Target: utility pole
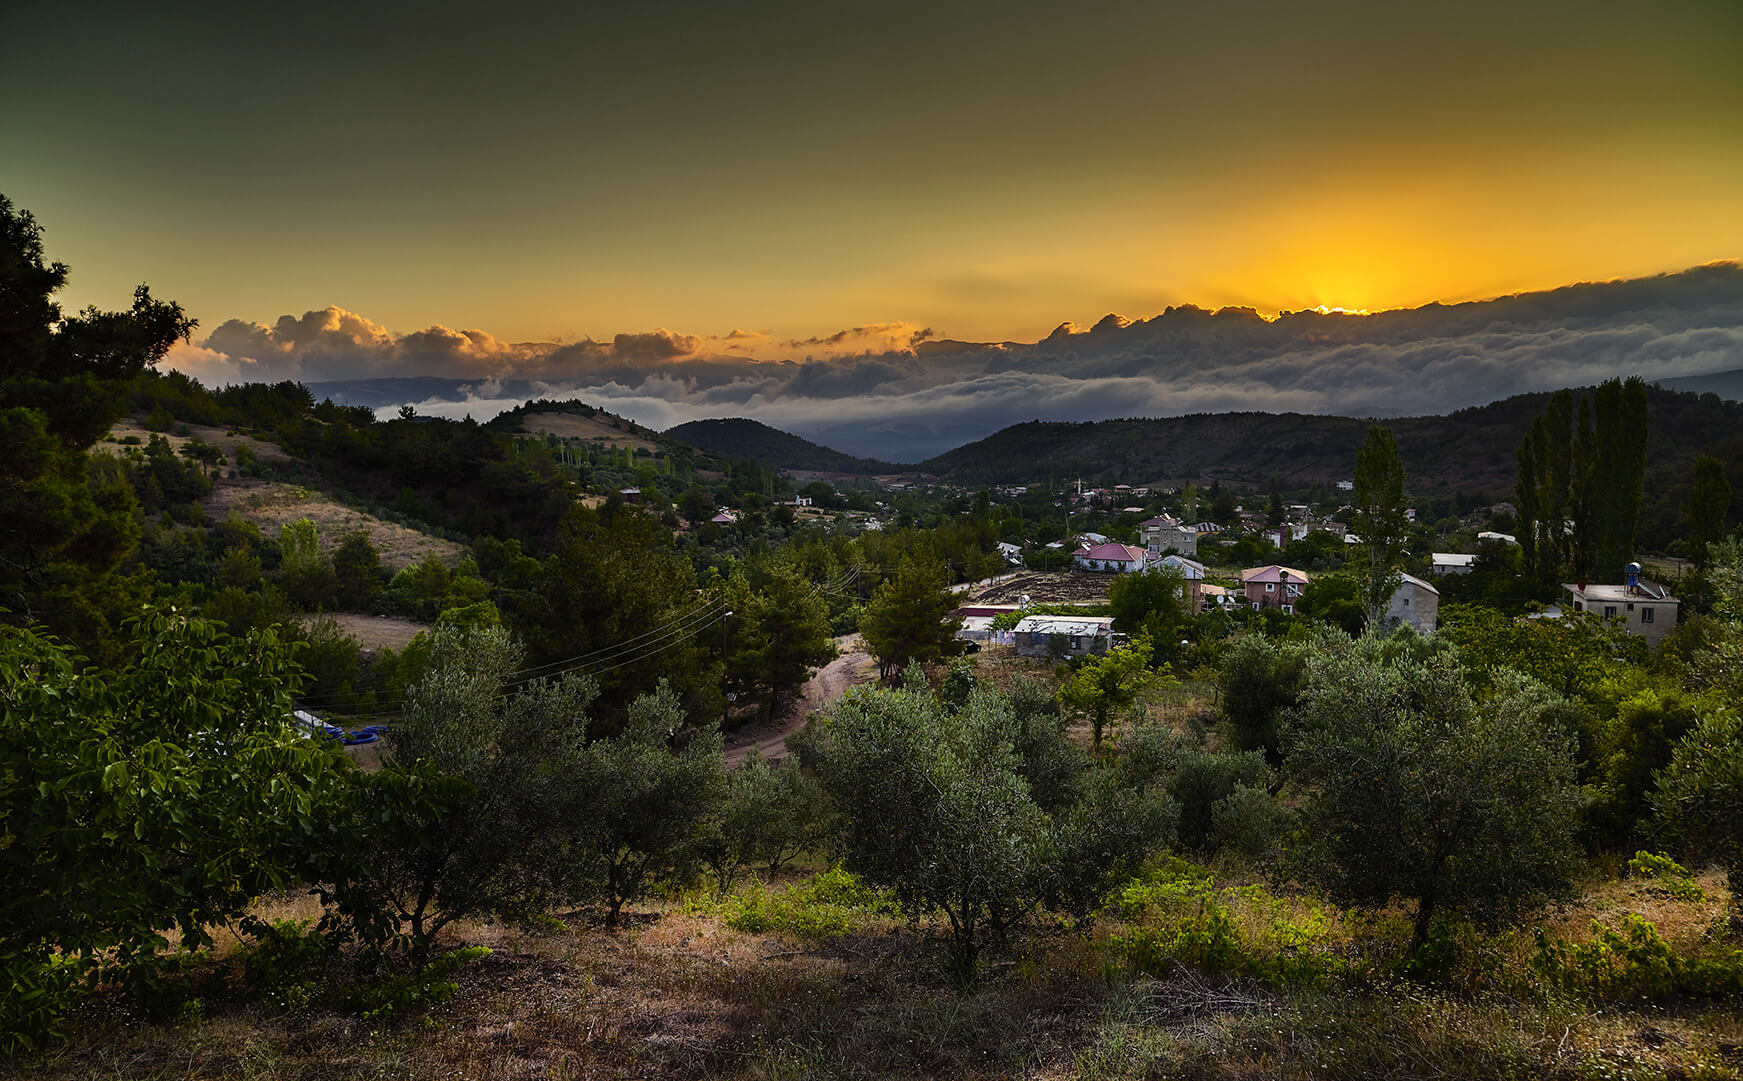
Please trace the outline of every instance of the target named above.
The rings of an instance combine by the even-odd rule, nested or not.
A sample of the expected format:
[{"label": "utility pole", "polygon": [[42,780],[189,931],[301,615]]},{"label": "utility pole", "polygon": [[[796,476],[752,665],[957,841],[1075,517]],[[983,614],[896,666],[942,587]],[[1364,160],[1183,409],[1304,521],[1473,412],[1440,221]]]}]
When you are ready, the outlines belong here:
[{"label": "utility pole", "polygon": [[727,620],[734,614],[732,610],[727,610],[722,613],[721,619],[722,631],[722,667],[723,713],[722,727],[726,726],[730,719],[730,709],[733,695],[728,691],[727,670]]}]

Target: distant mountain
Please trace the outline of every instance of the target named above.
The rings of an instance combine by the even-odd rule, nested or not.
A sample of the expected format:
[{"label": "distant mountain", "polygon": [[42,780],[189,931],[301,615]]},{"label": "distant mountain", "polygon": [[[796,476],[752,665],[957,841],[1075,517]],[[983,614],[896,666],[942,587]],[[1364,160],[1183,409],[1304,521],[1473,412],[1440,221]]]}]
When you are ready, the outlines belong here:
[{"label": "distant mountain", "polygon": [[1713,393],[1721,398],[1733,401],[1743,401],[1743,368],[1695,376],[1661,379],[1655,382],[1668,389],[1697,393]]},{"label": "distant mountain", "polygon": [[[1242,490],[1264,490],[1274,476],[1285,489],[1334,483],[1352,476],[1355,457],[1370,421],[1346,417],[1248,412],[1075,423],[1032,422],[1016,425],[921,463],[921,470],[960,484],[1025,483],[1050,477],[1144,484],[1219,481]],[[1537,392],[1443,415],[1376,420],[1396,433],[1409,484],[1416,492],[1488,491],[1500,498],[1514,487],[1516,447],[1550,396]],[[1648,462],[1653,469],[1684,471],[1696,453],[1713,453],[1730,461],[1743,461],[1743,405],[1649,386]]]},{"label": "distant mountain", "polygon": [[889,474],[912,468],[877,460],[851,456],[751,419],[731,418],[692,421],[666,430],[665,435],[713,453],[752,460],[769,468],[857,474]]}]

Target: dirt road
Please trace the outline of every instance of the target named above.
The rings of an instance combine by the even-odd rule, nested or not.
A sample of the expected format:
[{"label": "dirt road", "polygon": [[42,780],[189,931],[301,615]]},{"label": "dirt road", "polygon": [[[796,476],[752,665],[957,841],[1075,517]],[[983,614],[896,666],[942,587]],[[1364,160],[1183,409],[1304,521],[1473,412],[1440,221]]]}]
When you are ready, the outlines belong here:
[{"label": "dirt road", "polygon": [[866,652],[858,634],[839,636],[835,641],[839,654],[836,659],[817,671],[801,690],[800,694],[781,714],[768,721],[758,721],[728,735],[725,742],[725,756],[728,769],[736,768],[754,747],[767,761],[788,757],[785,742],[788,736],[802,728],[808,715],[841,697],[851,687],[876,679],[876,661]]}]

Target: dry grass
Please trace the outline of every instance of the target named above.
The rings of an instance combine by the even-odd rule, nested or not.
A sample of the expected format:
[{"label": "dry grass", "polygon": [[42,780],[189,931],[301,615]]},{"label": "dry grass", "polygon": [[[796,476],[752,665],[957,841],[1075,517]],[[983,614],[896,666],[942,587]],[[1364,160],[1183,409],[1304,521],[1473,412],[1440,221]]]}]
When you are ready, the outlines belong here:
[{"label": "dry grass", "polygon": [[302,615],[295,617],[305,624],[329,618],[343,631],[357,640],[365,651],[386,648],[401,652],[419,633],[429,629],[430,624],[396,617],[358,613],[333,612]]},{"label": "dry grass", "polygon": [[161,434],[178,454],[184,446],[196,437],[219,448],[226,455],[228,466],[233,468],[238,447],[246,447],[263,462],[274,460],[285,461],[289,458],[277,444],[240,434],[232,434],[227,428],[198,425],[177,425],[177,429],[185,427],[189,433],[185,436],[176,434],[174,430],[153,434],[143,427],[138,416],[121,421],[112,428],[101,449],[119,450],[120,441],[130,437],[138,440],[141,445],[148,443],[152,435]]},{"label": "dry grass", "polygon": [[[458,924],[454,938],[495,951],[462,971],[454,1000],[375,1026],[327,1006],[273,1013],[233,983],[206,998],[203,1017],[169,1026],[147,1025],[116,993],[100,992],[81,1005],[69,1039],[40,1057],[0,1067],[0,1076],[43,1079],[380,1078],[948,1078],[952,1079],[1301,1078],[1737,1077],[1743,1062],[1743,1013],[1734,1002],[1595,1010],[1549,1001],[1428,990],[1382,980],[1321,991],[1278,992],[1237,979],[1178,972],[1165,978],[1129,977],[1110,961],[1104,937],[1041,929],[990,956],[980,986],[964,992],[945,985],[928,931],[881,919],[846,937],[802,940],[734,931],[707,909],[669,903],[645,907],[621,932],[607,932],[585,914],[569,914],[569,927],[538,930],[483,923]],[[1706,918],[1696,907],[1657,898],[1630,882],[1598,884],[1578,910],[1551,915],[1571,928],[1597,914],[1644,906],[1668,928]],[[274,919],[311,917],[309,899],[295,895],[265,901],[260,914]],[[1340,924],[1331,933],[1341,939],[1356,932]]]},{"label": "dry grass", "polygon": [[260,526],[268,536],[276,536],[281,526],[307,517],[316,523],[322,548],[331,553],[347,534],[360,529],[369,533],[384,566],[393,572],[433,555],[451,564],[464,556],[464,546],[404,526],[387,522],[346,506],[316,490],[279,482],[237,479],[220,481],[202,503],[213,519],[223,519],[233,511]]},{"label": "dry grass", "polygon": [[605,443],[614,446],[628,446],[632,448],[647,448],[650,452],[661,448],[656,442],[640,434],[626,422],[603,414],[588,417],[572,413],[532,413],[523,414],[521,430],[528,433],[556,435],[560,438],[574,438]]}]

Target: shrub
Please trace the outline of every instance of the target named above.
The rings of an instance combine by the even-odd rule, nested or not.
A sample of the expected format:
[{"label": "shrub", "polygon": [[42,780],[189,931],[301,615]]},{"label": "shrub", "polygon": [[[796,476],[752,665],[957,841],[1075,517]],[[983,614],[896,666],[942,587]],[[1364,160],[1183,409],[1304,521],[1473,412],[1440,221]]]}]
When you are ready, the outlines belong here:
[{"label": "shrub", "polygon": [[840,936],[867,928],[874,920],[898,916],[899,908],[887,893],[870,887],[852,873],[837,865],[794,887],[779,891],[757,890],[731,899],[724,908],[726,925],[747,933],[776,933],[808,938]]},{"label": "shrub", "polygon": [[1638,851],[1628,863],[1629,870],[1636,876],[1655,878],[1657,887],[1675,899],[1686,901],[1706,901],[1706,893],[1694,879],[1690,871],[1667,856],[1646,851]]},{"label": "shrub", "polygon": [[1317,986],[1352,972],[1352,962],[1327,948],[1329,920],[1323,908],[1311,904],[1298,912],[1296,904],[1272,894],[1260,886],[1218,887],[1210,870],[1171,856],[1154,869],[1129,883],[1113,906],[1127,928],[1109,939],[1110,950],[1133,970],[1152,976],[1168,976],[1178,964],[1206,973],[1240,973],[1277,986]]},{"label": "shrub", "polygon": [[390,977],[365,986],[349,995],[345,1004],[365,1021],[390,1022],[409,1010],[447,1002],[458,990],[458,982],[452,978],[467,962],[490,955],[493,951],[485,947],[466,947],[440,955],[402,975]]},{"label": "shrub", "polygon": [[1678,952],[1648,919],[1630,912],[1619,929],[1593,922],[1594,939],[1585,943],[1570,943],[1538,931],[1531,965],[1547,985],[1562,992],[1598,1001],[1660,1000],[1676,995],[1719,997],[1743,993],[1743,949],[1719,950],[1709,957]]}]

